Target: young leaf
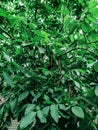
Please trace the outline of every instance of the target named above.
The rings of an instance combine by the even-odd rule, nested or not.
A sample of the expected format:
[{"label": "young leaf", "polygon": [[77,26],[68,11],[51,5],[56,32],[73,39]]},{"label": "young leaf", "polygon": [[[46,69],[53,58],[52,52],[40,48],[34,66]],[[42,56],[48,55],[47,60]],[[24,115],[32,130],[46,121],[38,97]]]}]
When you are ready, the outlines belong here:
[{"label": "young leaf", "polygon": [[12,88],[14,85],[13,81],[11,77],[8,73],[4,72],[3,71],[3,76],[7,84],[9,84]]},{"label": "young leaf", "polygon": [[83,119],[84,117],[84,113],[81,107],[75,106],[71,108],[71,109],[73,113],[74,114],[78,117]]},{"label": "young leaf", "polygon": [[43,114],[41,110],[40,109],[37,113],[37,117],[39,118],[41,123],[46,123],[47,121]]},{"label": "young leaf", "polygon": [[50,106],[50,112],[51,116],[57,124],[59,120],[59,116],[58,105],[54,105],[56,104]]},{"label": "young leaf", "polygon": [[20,129],[24,130],[22,129],[24,129],[30,124],[34,121],[36,114],[36,112],[30,111],[29,113],[22,118],[20,125]]},{"label": "young leaf", "polygon": [[45,49],[41,47],[38,47],[40,53],[43,54],[45,53]]}]

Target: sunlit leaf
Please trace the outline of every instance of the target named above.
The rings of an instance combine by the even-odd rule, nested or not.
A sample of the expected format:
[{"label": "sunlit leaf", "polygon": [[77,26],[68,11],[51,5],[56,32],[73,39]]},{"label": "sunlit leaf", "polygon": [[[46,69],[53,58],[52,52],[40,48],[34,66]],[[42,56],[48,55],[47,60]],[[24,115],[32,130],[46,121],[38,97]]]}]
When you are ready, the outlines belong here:
[{"label": "sunlit leaf", "polygon": [[43,113],[40,109],[38,112],[37,110],[37,115],[40,120],[41,123],[46,123],[47,121],[44,115],[43,114]]},{"label": "sunlit leaf", "polygon": [[71,108],[72,112],[78,117],[83,119],[84,117],[84,113],[81,107],[75,106]]},{"label": "sunlit leaf", "polygon": [[35,116],[36,116],[36,112],[31,111],[23,117],[20,123],[20,129],[22,129],[22,130],[27,127],[27,126],[33,122],[34,122]]},{"label": "sunlit leaf", "polygon": [[59,116],[58,105],[51,105],[50,108],[50,112],[51,116],[56,123],[58,123],[59,119]]}]

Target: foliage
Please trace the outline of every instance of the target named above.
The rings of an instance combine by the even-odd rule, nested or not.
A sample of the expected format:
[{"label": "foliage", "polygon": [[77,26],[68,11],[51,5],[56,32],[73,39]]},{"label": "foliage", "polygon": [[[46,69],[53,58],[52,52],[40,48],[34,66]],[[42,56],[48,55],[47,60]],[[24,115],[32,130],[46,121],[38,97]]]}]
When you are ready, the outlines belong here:
[{"label": "foliage", "polygon": [[98,124],[98,0],[72,0],[74,1],[66,0],[16,0],[1,0],[0,3],[0,68],[0,89],[1,95],[4,100],[0,105],[0,128],[3,130],[7,130],[7,128],[11,123],[11,119],[16,119],[20,122],[17,130],[84,130],[97,130]]}]

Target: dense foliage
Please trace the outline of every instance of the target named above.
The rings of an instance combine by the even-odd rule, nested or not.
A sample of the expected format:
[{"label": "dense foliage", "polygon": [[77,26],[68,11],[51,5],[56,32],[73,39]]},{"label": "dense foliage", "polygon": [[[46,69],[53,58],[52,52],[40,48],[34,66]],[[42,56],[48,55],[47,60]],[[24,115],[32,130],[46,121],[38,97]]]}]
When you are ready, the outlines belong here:
[{"label": "dense foliage", "polygon": [[28,0],[1,0],[0,3],[0,90],[2,103],[0,105],[0,130],[7,130],[8,126],[11,125],[11,119],[16,119],[20,122],[17,130],[97,130],[98,126],[98,1],[96,0]]}]

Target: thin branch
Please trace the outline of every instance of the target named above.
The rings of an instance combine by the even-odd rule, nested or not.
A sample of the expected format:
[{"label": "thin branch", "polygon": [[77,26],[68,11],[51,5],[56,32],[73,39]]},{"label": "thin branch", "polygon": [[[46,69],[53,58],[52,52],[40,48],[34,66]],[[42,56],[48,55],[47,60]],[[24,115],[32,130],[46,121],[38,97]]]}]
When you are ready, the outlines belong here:
[{"label": "thin branch", "polygon": [[60,86],[61,80],[63,76],[62,75],[62,71],[61,62],[59,58],[58,63],[59,68],[60,76],[58,83],[58,88]]},{"label": "thin branch", "polygon": [[58,57],[58,58],[64,55],[66,55],[71,52],[77,50],[84,50],[88,51],[93,54],[97,56],[98,56],[98,55],[93,52],[89,50],[87,49],[89,48],[81,48],[77,47],[79,48],[73,48],[73,49],[68,51],[64,53],[59,56]]}]

